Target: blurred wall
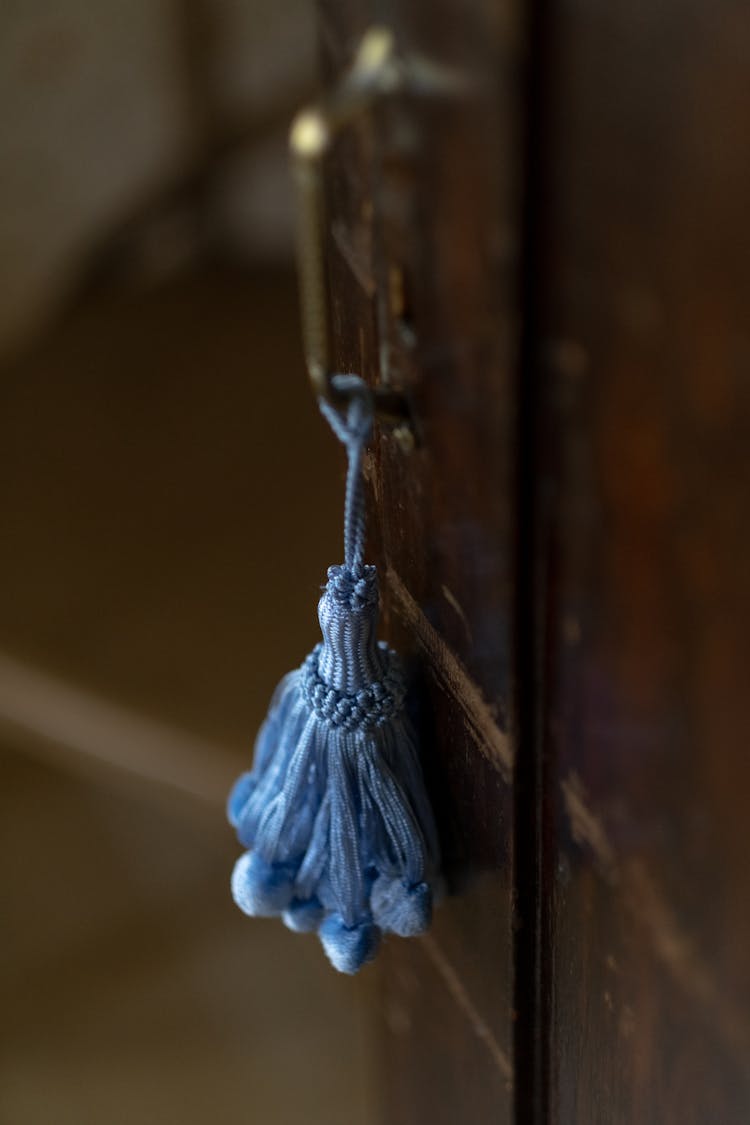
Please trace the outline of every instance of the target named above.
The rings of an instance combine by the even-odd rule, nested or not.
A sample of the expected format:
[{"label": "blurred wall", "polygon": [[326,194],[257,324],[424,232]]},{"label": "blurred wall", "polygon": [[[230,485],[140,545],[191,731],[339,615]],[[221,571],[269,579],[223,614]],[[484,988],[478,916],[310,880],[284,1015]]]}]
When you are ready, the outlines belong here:
[{"label": "blurred wall", "polygon": [[311,91],[314,51],[313,8],[303,0],[10,0],[0,7],[0,498],[4,532],[0,571],[0,872],[5,955],[0,962],[0,1121],[20,1125],[197,1125],[210,1122],[364,1124],[372,1120],[371,977],[353,982],[332,972],[317,943],[243,916],[230,899],[229,876],[240,849],[222,811],[231,780],[251,761],[251,746],[275,684],[319,639],[315,609],[326,566],[340,555],[341,456],[306,387],[291,253],[292,213],[286,151],[288,120]]},{"label": "blurred wall", "polygon": [[[164,219],[201,175],[212,187],[201,199],[211,210],[211,233],[218,247],[241,257],[285,257],[289,252],[290,200],[285,161],[285,122],[311,81],[314,46],[311,5],[299,0],[160,0],[62,0],[9,0],[0,10],[0,260],[0,354],[23,341],[75,288],[79,275],[107,249],[108,242],[130,216]],[[192,224],[161,223],[159,230],[168,246],[159,259],[185,259],[196,236]]]}]

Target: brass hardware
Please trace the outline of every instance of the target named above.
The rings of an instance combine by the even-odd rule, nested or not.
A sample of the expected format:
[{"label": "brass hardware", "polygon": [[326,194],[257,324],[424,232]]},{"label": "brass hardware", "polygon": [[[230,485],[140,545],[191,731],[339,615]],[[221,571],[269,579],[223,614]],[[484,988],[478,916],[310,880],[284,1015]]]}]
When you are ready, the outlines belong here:
[{"label": "brass hardware", "polygon": [[[325,268],[326,208],[324,182],[324,162],[334,138],[343,128],[385,96],[407,91],[419,94],[448,94],[461,91],[464,84],[454,73],[416,56],[403,57],[397,52],[393,35],[387,28],[373,27],[364,35],[352,65],[333,91],[316,104],[301,111],[291,125],[290,148],[297,194],[298,260],[303,336],[307,367],[314,392],[337,405],[346,403],[346,395],[334,387],[331,350],[329,298]],[[373,389],[377,417],[382,421],[399,428],[409,424],[410,412],[404,395],[385,387],[377,387]]]}]

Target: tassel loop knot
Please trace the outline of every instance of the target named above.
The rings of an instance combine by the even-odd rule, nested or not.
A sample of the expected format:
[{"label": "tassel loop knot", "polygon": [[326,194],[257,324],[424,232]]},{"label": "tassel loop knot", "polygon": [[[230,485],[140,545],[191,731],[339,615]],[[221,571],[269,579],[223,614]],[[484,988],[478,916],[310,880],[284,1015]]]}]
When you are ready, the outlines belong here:
[{"label": "tassel loop knot", "polygon": [[375,566],[364,564],[359,573],[355,573],[344,565],[330,566],[327,573],[328,581],[325,588],[331,600],[338,605],[348,608],[352,613],[370,609],[377,609],[379,601]]}]

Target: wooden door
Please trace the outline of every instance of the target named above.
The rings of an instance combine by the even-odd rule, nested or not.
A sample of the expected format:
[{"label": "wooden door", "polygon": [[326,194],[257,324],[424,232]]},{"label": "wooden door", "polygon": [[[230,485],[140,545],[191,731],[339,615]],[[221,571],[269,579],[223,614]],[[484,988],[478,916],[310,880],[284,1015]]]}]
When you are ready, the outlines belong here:
[{"label": "wooden door", "polygon": [[750,183],[750,7],[735,2],[615,3],[555,5],[546,25],[542,175],[544,208],[536,251],[535,332],[552,345],[533,375],[537,407],[536,470],[536,553],[544,565],[533,598],[543,609],[544,678],[538,700],[544,797],[540,900],[549,1113],[553,1120],[578,1123],[744,1122],[750,1114],[750,897],[747,878],[750,721],[746,701],[750,661],[750,231],[745,215]]},{"label": "wooden door", "polygon": [[581,1125],[745,1122],[750,1112],[750,897],[747,886],[750,721],[746,704],[750,623],[750,235],[750,10],[741,3],[539,0],[532,5],[426,0],[379,4],[321,0],[319,19],[326,81],[343,72],[368,25],[386,23],[402,49],[438,60],[472,79],[460,98],[395,98],[345,132],[329,167],[329,265],[338,367],[404,388],[415,412],[416,442],[381,432],[368,468],[377,527],[372,547],[383,573],[387,627],[412,664],[425,738],[425,765],[440,817],[449,893],[426,940],[388,944],[380,971],[383,1119],[388,1125],[505,1122]]}]

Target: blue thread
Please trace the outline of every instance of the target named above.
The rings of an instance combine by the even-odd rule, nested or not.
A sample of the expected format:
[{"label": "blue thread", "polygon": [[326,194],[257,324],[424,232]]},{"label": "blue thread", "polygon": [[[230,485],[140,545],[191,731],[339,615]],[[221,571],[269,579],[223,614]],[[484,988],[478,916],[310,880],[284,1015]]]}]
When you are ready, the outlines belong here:
[{"label": "blue thread", "polygon": [[333,966],[350,974],[375,957],[383,930],[410,937],[429,928],[439,861],[437,834],[422,775],[415,734],[404,710],[405,682],[398,656],[376,637],[379,601],[375,567],[364,565],[365,509],[362,473],[363,452],[372,430],[372,398],[365,384],[357,376],[335,376],[336,389],[349,397],[345,417],[321,400],[321,410],[348,454],[344,531],[344,566],[332,566],[317,609],[323,638],[299,667],[280,682],[256,741],[253,769],[239,777],[229,796],[226,814],[247,852],[236,863],[232,879],[232,894],[241,910],[255,916],[280,915],[288,928],[300,932],[316,931]]}]

